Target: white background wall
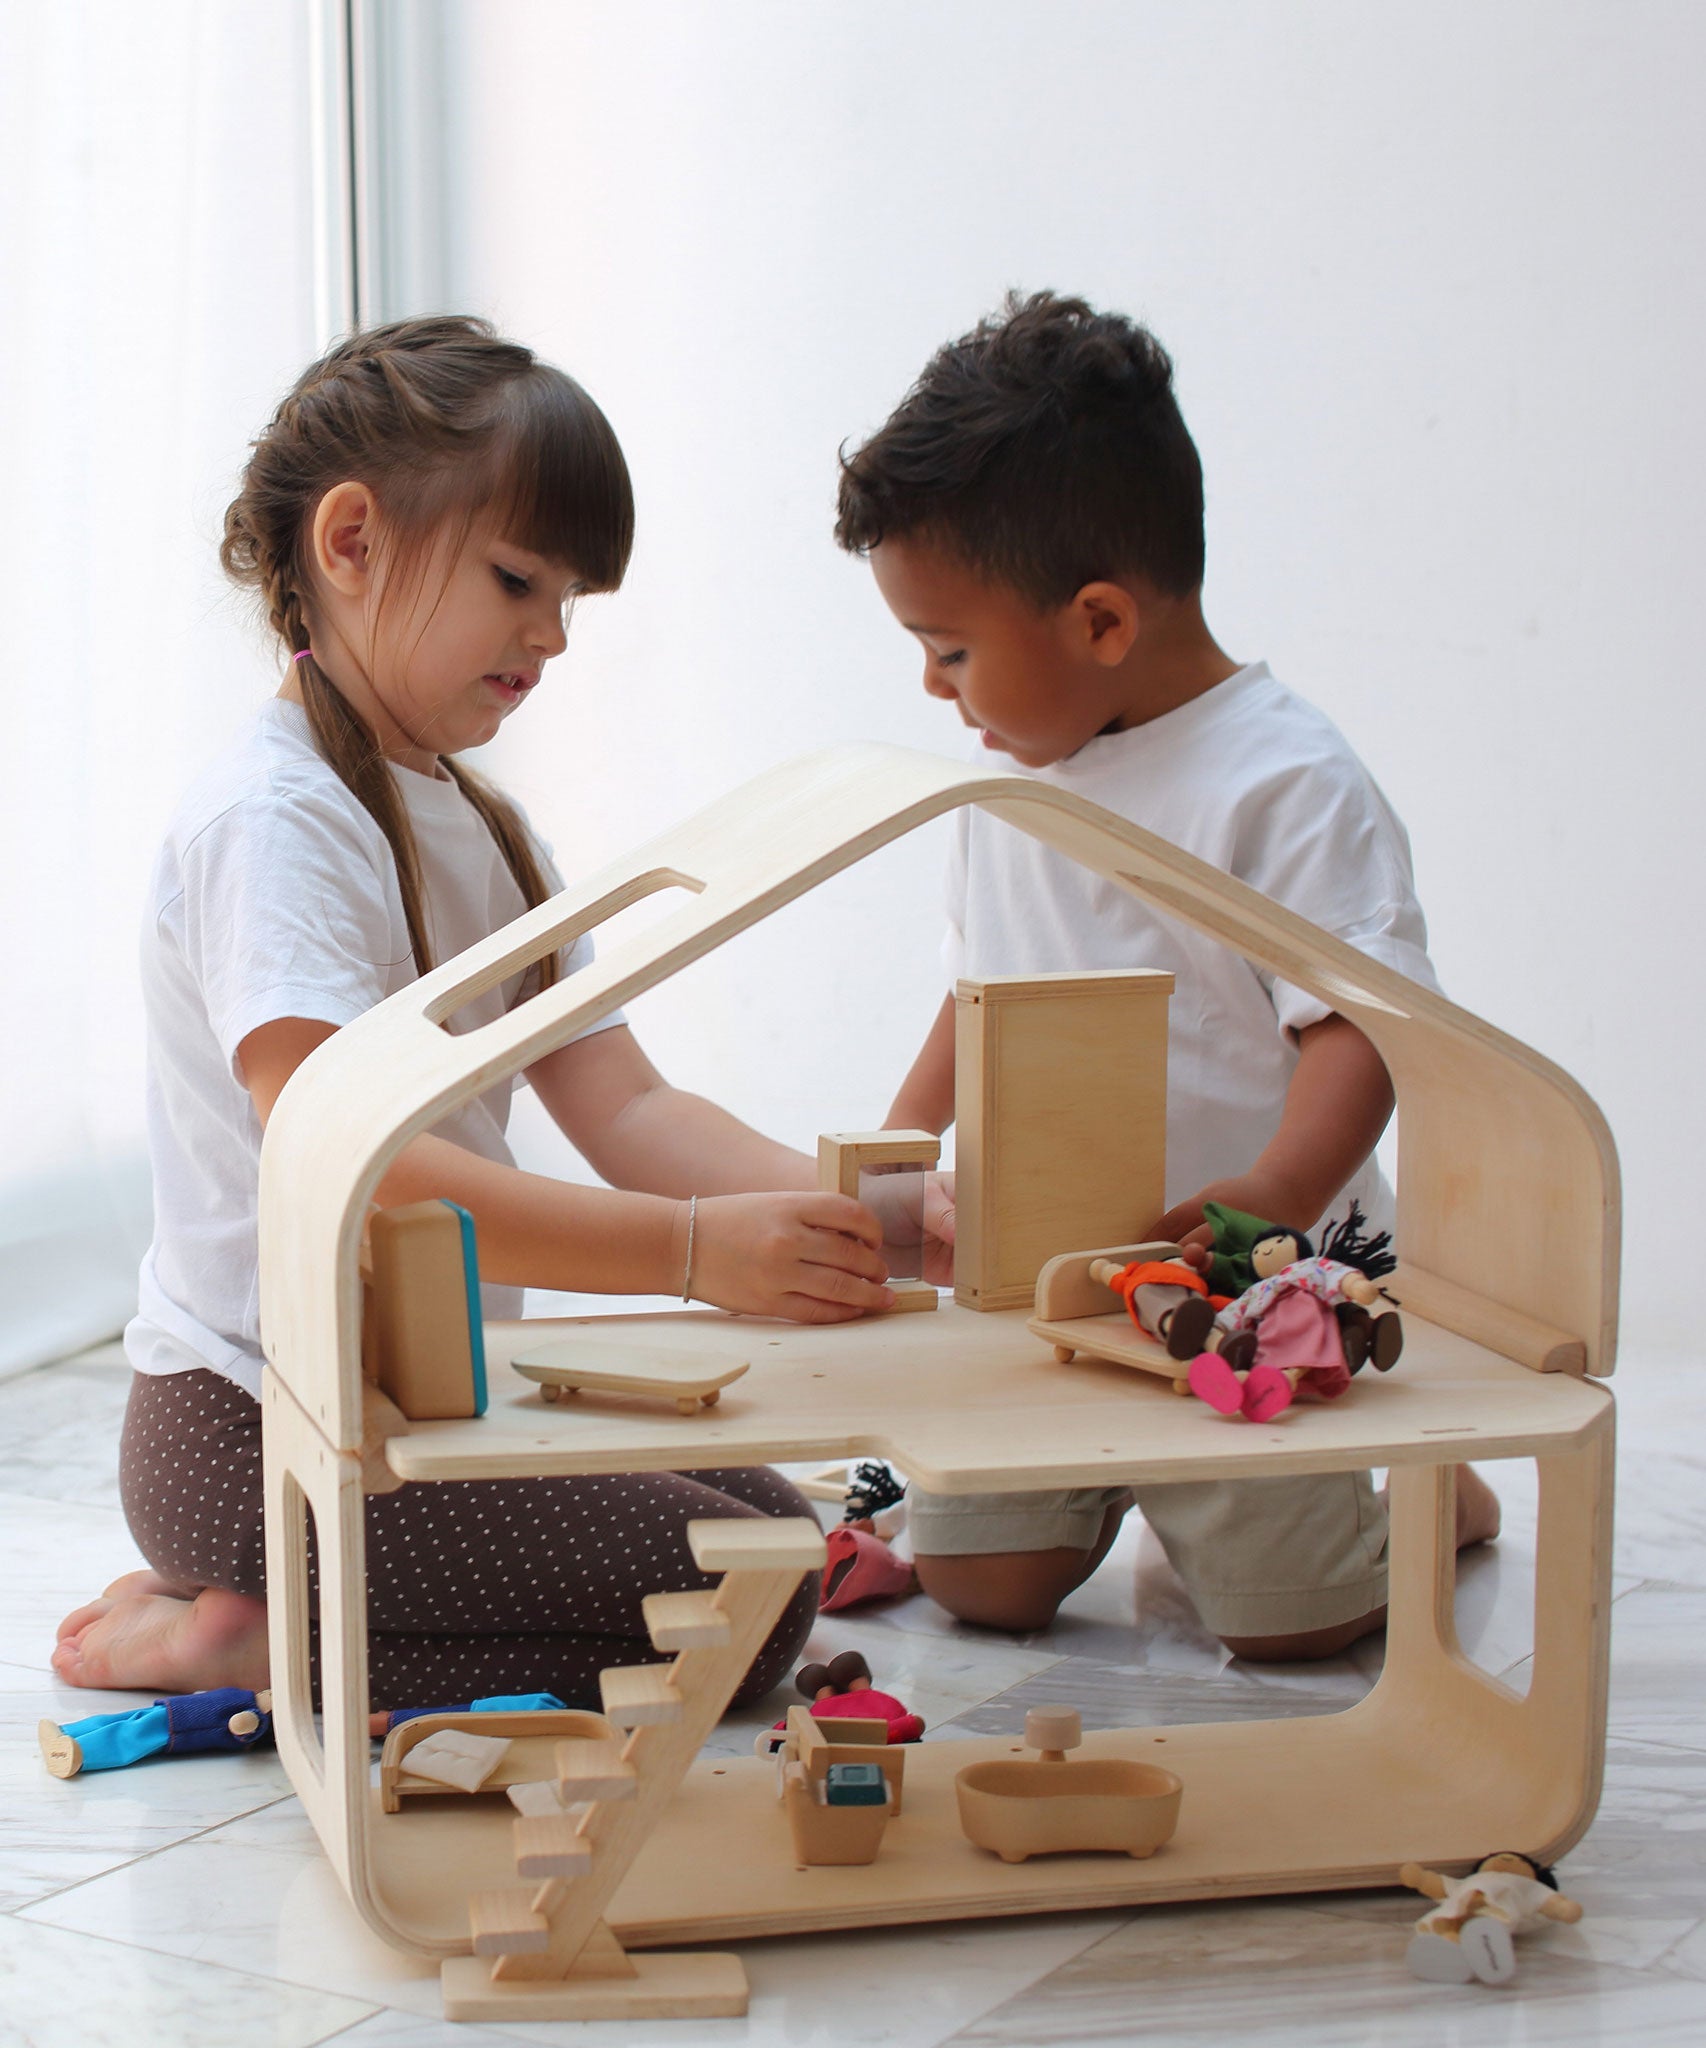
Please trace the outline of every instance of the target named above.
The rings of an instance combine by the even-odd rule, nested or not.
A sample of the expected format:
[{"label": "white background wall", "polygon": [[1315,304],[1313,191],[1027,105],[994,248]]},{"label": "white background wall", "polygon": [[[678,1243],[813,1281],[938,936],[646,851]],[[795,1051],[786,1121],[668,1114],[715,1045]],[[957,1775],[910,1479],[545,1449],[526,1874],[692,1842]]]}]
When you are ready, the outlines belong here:
[{"label": "white background wall", "polygon": [[[1701,526],[1702,130],[1693,105],[1706,21],[1697,5],[1266,0],[758,4],[760,0],[442,0],[456,33],[445,134],[459,207],[457,300],[493,313],[581,374],[619,426],[640,488],[640,544],[628,589],[583,608],[568,658],[493,762],[535,808],[570,869],[598,862],[771,762],[837,738],[878,736],[952,752],[960,729],[919,691],[915,655],[829,537],[836,445],[877,425],[932,348],[1018,285],[1072,288],[1147,317],[1172,348],[1210,482],[1208,612],[1231,652],[1262,655],[1338,717],[1410,822],[1441,973],[1459,999],[1563,1061],[1605,1105],[1626,1161],[1630,1337],[1691,1344],[1692,1198],[1703,1123],[1692,1058],[1706,980],[1699,943],[1701,722],[1686,602]],[[220,513],[249,436],[313,347],[303,5],[8,7],[0,87],[0,421],[8,800],[0,809],[0,1369],[110,1329],[126,1312],[145,1214],[134,933],[149,857],[179,787],[277,679],[212,561]],[[916,838],[795,908],[642,1005],[636,1021],[668,1068],[794,1139],[879,1115],[937,998],[937,847]]]},{"label": "white background wall", "polygon": [[[553,834],[566,867],[591,865],[777,759],[832,740],[870,736],[957,752],[959,726],[919,691],[916,657],[829,533],[838,442],[877,426],[931,349],[1018,286],[1068,288],[1145,317],[1172,349],[1209,485],[1208,617],[1229,652],[1265,658],[1341,722],[1409,823],[1440,972],[1453,996],[1563,1062],[1606,1108],[1626,1164],[1628,1339],[1692,1344],[1695,1317],[1674,1283],[1692,1270],[1702,1117],[1694,1057],[1706,992],[1700,932],[1703,717],[1688,597],[1702,537],[1702,75],[1706,12],[1688,1],[1474,0],[1417,7],[1363,0],[912,0],[782,7],[759,0],[461,0],[452,135],[461,201],[458,294],[572,368],[611,413],[637,478],[640,539],[628,588],[583,607],[567,658],[492,759]],[[914,838],[649,999],[635,1020],[666,1068],[792,1138],[879,1115],[937,999],[937,847]]]}]

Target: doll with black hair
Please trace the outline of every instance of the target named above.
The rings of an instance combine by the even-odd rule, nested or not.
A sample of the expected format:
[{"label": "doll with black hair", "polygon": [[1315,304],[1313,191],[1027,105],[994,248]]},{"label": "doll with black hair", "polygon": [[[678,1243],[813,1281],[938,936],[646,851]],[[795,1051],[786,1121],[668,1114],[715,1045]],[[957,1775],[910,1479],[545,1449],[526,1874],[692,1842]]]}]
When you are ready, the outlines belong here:
[{"label": "doll with black hair", "polygon": [[1418,1921],[1405,1958],[1413,1974],[1430,1981],[1504,1983],[1515,1975],[1514,1933],[1544,1921],[1573,1924],[1584,1916],[1580,1903],[1561,1895],[1553,1870],[1531,1855],[1501,1850],[1484,1857],[1467,1877],[1453,1878],[1408,1862],[1398,1872],[1401,1883],[1439,1903]]},{"label": "doll with black hair", "polygon": [[[1371,1314],[1383,1291],[1377,1282],[1395,1269],[1388,1231],[1366,1236],[1363,1212],[1354,1200],[1344,1221],[1329,1224],[1318,1256],[1307,1234],[1210,1203],[1205,1211],[1216,1232],[1210,1284],[1241,1292],[1214,1318],[1221,1344],[1200,1354],[1190,1369],[1191,1390],[1223,1413],[1242,1412],[1261,1422],[1282,1411],[1301,1388],[1324,1400],[1340,1397],[1365,1362],[1389,1371],[1402,1350],[1402,1325],[1395,1313]],[[1243,1374],[1227,1357],[1229,1342],[1242,1333],[1254,1333],[1255,1355]]]}]

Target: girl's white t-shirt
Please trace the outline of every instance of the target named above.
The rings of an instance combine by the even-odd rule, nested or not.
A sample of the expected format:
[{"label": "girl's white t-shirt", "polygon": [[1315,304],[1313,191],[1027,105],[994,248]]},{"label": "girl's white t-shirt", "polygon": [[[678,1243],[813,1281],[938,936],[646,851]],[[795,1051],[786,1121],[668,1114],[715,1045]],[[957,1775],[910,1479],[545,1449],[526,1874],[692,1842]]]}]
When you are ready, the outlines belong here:
[{"label": "girl's white t-shirt", "polygon": [[[1018,772],[1091,800],[1228,873],[1430,990],[1437,989],[1404,826],[1334,723],[1257,663],[1153,722],[1097,737],[1059,764]],[[1297,1056],[1296,1032],[1330,1014],[1328,1005],[987,812],[960,810],[947,878],[949,929],[943,955],[951,979],[1094,969],[1167,968],[1177,977],[1169,1011],[1166,1201],[1171,1207],[1216,1180],[1245,1173],[1277,1131]],[[1333,1203],[1341,1217],[1353,1197],[1379,1228],[1393,1224],[1392,1193],[1372,1160]]]},{"label": "girl's white t-shirt", "polygon": [[[154,1237],[139,1274],[139,1314],[124,1333],[129,1362],[150,1374],[207,1367],[260,1394],[257,1211],[261,1125],[235,1059],[243,1038],[265,1023],[292,1016],[344,1026],[416,977],[393,855],[377,824],[315,748],[303,707],[273,698],[241,741],[198,778],[178,809],[155,865],[142,943],[142,977],[149,1036],[147,1109],[154,1196]],[[454,782],[393,766],[416,838],[432,957],[442,963],[519,916],[527,905],[487,827]],[[493,1161],[513,1163],[505,1135],[514,1080],[505,1080],[465,1104],[436,1126],[435,1134]],[[519,974],[466,1005],[448,1028],[470,1030],[501,1016],[517,999]],[[485,1287],[487,1317],[520,1314],[520,1289]],[[565,974],[589,963],[593,946],[584,937],[562,956]],[[544,846],[539,847],[548,890],[563,886]],[[615,1013],[593,1029],[624,1021]]]}]

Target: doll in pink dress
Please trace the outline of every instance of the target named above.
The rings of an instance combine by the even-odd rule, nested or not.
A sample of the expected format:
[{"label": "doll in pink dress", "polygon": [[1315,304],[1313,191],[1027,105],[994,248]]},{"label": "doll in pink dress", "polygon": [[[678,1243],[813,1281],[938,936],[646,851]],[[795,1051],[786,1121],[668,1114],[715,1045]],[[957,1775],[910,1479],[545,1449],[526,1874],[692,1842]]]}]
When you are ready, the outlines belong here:
[{"label": "doll in pink dress", "polygon": [[[1191,1390],[1223,1412],[1244,1412],[1264,1421],[1289,1404],[1290,1395],[1305,1390],[1324,1400],[1340,1397],[1365,1361],[1388,1371],[1402,1351],[1402,1325],[1396,1313],[1370,1314],[1383,1292],[1377,1282],[1396,1267],[1387,1232],[1365,1238],[1361,1208],[1354,1203],[1344,1223],[1329,1226],[1319,1256],[1305,1233],[1276,1225],[1255,1236],[1247,1255],[1253,1281],[1215,1317],[1224,1338],[1246,1330],[1256,1334],[1256,1350],[1249,1380],[1242,1382],[1220,1353],[1204,1351],[1192,1365]],[[1257,1414],[1247,1392],[1257,1373],[1273,1394]],[[1281,1399],[1278,1390],[1281,1381],[1289,1392]]]}]

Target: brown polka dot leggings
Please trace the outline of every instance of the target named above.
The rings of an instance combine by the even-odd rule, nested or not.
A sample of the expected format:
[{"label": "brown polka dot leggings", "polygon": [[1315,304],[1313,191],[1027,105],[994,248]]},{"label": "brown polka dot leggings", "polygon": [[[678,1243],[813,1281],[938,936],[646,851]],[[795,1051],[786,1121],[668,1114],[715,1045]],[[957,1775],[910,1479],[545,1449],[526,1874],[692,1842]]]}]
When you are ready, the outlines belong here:
[{"label": "brown polka dot leggings", "polygon": [[[784,1477],[763,1467],[674,1473],[422,1483],[365,1499],[370,1689],[375,1708],[430,1705],[546,1689],[573,1706],[599,1706],[598,1672],[607,1666],[657,1661],[640,1614],[645,1593],[712,1585],[691,1563],[685,1525],[698,1518],[812,1515],[810,1504]],[[121,1493],[130,1529],[151,1567],[176,1581],[265,1595],[261,1407],[243,1388],[208,1369],[133,1376],[121,1443]],[[809,1574],[743,1680],[736,1703],[769,1691],[792,1668],[817,1613],[818,1577]]]}]

